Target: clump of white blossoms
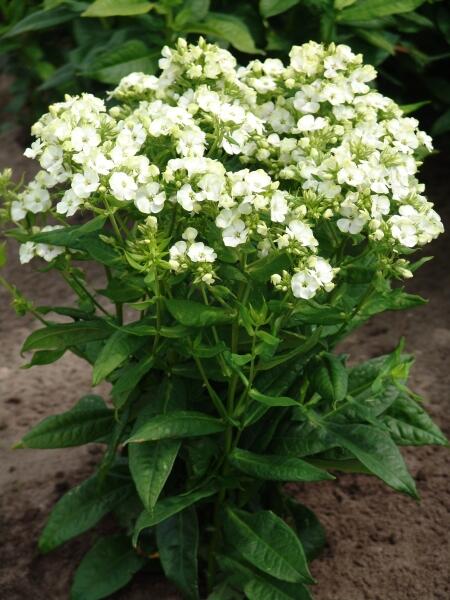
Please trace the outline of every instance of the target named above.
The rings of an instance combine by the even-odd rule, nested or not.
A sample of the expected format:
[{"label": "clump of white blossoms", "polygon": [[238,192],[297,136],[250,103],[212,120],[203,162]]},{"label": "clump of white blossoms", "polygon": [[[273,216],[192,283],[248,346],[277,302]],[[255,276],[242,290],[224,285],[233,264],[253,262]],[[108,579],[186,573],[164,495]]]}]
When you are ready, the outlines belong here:
[{"label": "clump of white blossoms", "polygon": [[[404,116],[399,106],[373,89],[376,70],[345,45],[323,45],[312,42],[292,48],[287,67],[278,59],[255,60],[240,68],[230,52],[200,40],[197,46],[180,39],[174,48],[163,48],[159,77],[136,72],[124,78],[110,95],[109,104],[87,93],[56,104],[31,129],[37,139],[24,154],[39,161],[42,170],[11,205],[11,219],[37,227],[47,226],[49,216],[64,221],[79,211],[117,215],[124,225],[144,223],[150,214],[157,220],[150,230],[168,240],[142,262],[136,261],[136,267],[165,257],[167,268],[176,273],[190,273],[194,284],[213,286],[220,278],[220,266],[244,256],[252,261],[285,255],[286,267],[268,274],[267,278],[281,293],[291,292],[295,298],[310,299],[321,291],[330,292],[337,281],[345,250],[365,240],[381,259],[379,264],[400,276],[409,276],[408,263],[401,255],[429,242],[444,230],[439,217],[423,194],[424,187],[415,176],[421,159],[432,147],[430,137],[418,129],[418,120]],[[37,255],[51,261],[60,251],[26,243],[20,254],[23,263]],[[139,228],[129,228],[130,235],[139,236]]]}]

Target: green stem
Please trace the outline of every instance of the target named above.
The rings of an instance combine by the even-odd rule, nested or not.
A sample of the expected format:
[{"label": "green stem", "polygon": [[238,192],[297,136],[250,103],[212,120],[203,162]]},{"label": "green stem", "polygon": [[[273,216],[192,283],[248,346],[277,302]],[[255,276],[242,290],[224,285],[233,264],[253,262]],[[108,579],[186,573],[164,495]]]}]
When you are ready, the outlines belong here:
[{"label": "green stem", "polygon": [[194,356],[194,360],[199,371],[202,377],[203,382],[205,386],[216,409],[222,418],[228,421],[228,415],[226,410],[220,398],[211,385],[204,369],[203,365],[198,357]]},{"label": "green stem", "polygon": [[107,316],[112,318],[112,316],[96,299],[89,291],[84,284],[80,281],[76,275],[72,272],[73,273],[63,273],[63,277],[70,286],[69,278],[71,276],[76,283],[83,291],[89,298],[97,308]]}]

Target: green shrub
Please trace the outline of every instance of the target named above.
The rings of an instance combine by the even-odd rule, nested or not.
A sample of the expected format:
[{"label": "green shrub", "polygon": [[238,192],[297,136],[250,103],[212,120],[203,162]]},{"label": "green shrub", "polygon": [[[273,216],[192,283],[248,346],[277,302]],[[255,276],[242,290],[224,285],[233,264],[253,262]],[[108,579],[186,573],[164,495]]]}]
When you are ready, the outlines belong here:
[{"label": "green shrub", "polygon": [[[32,312],[43,324],[26,339],[22,351],[33,352],[29,366],[51,364],[69,350],[92,365],[93,387],[106,380],[112,385],[109,403],[94,394],[83,397],[69,412],[48,417],[23,437],[19,448],[62,448],[94,442],[105,446],[96,473],[58,500],[38,543],[45,553],[96,525],[106,514],[114,513],[123,533],[98,539],[78,567],[71,593],[75,600],[94,600],[109,596],[154,558],[186,599],[309,599],[312,580],[307,564],[324,545],[324,530],[310,510],[285,493],[284,481],[314,482],[335,478],[329,471],[373,473],[393,489],[417,499],[417,491],[397,446],[448,443],[406,383],[412,360],[399,345],[392,353],[350,367],[335,346],[375,314],[419,306],[424,299],[406,292],[395,281],[410,277],[425,259],[411,263],[413,252],[443,232],[441,223],[415,174],[423,156],[431,149],[431,139],[394,102],[369,87],[376,72],[347,46],[308,44],[292,48],[287,68],[279,59],[257,60],[238,70],[232,54],[202,40],[194,47],[181,38],[173,48],[164,47],[160,77],[136,73],[124,77],[111,95],[110,109],[95,95],[67,96],[32,126],[36,140],[25,154],[39,161],[42,169],[23,190],[10,185],[8,172],[0,179],[5,220],[14,222],[8,233],[19,241],[21,263],[42,259],[61,275],[79,299],[74,306],[35,307],[6,282],[19,312]],[[92,290],[86,276],[90,262],[105,267],[106,284],[102,289]],[[77,211],[85,217],[82,225],[70,224]]]}]

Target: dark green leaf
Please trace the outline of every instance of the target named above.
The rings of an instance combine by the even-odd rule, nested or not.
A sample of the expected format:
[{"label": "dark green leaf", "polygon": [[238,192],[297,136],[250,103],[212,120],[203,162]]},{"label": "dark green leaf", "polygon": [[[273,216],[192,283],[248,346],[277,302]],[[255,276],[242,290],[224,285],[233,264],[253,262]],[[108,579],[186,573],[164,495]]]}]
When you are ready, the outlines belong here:
[{"label": "dark green leaf", "polygon": [[2,37],[9,38],[24,33],[34,31],[38,31],[55,26],[73,19],[77,16],[75,12],[70,11],[67,7],[63,7],[50,10],[39,10],[31,13],[26,16],[5,33]]},{"label": "dark green leaf", "polygon": [[190,22],[203,20],[206,16],[209,10],[210,0],[185,0],[181,9],[176,15],[174,22],[174,28],[176,29],[181,28]]},{"label": "dark green leaf", "polygon": [[193,505],[201,500],[214,494],[217,490],[216,486],[210,485],[205,487],[176,496],[169,497],[159,501],[155,506],[153,511],[150,513],[146,511],[142,512],[137,521],[133,536],[133,544],[136,545],[139,535],[143,529],[152,527]]},{"label": "dark green leaf", "polygon": [[111,393],[114,404],[116,408],[121,408],[126,402],[133,391],[141,380],[152,367],[154,362],[154,355],[146,355],[136,363],[132,363],[123,368],[117,381],[115,382]]},{"label": "dark green leaf", "polygon": [[345,425],[328,423],[327,428],[339,445],[348,450],[364,465],[374,474],[395,490],[405,493],[415,498],[418,497],[414,481],[408,471],[401,454],[389,435],[385,432],[372,426],[361,424],[353,424]]},{"label": "dark green leaf", "polygon": [[190,507],[158,524],[156,528],[156,539],[161,562],[166,577],[174,582],[187,600],[198,600],[199,596],[197,569],[198,571],[197,559],[199,535],[197,515],[194,507]]},{"label": "dark green leaf", "polygon": [[204,327],[218,324],[231,322],[236,316],[234,312],[228,311],[222,308],[208,306],[200,303],[187,300],[171,299],[166,299],[166,306],[173,317],[182,325],[190,327]]},{"label": "dark green leaf", "polygon": [[334,477],[323,470],[319,469],[300,459],[291,456],[283,457],[279,455],[264,455],[258,454],[245,450],[235,448],[230,455],[230,460],[231,464],[243,472],[254,477],[265,480],[280,481],[317,481],[329,479],[334,479]]},{"label": "dark green leaf", "polygon": [[416,401],[404,394],[400,394],[394,401],[383,416],[383,422],[387,427],[391,436],[396,443],[400,445],[406,445],[417,446],[430,444],[441,445],[448,445],[448,441],[444,435],[440,430],[433,422],[425,410]]},{"label": "dark green leaf", "polygon": [[67,412],[47,417],[23,437],[17,448],[61,448],[77,446],[92,442],[97,442],[112,432],[114,424],[114,412],[107,408],[103,400],[98,396],[89,395],[82,398],[72,409]]},{"label": "dark green leaf", "polygon": [[97,216],[83,225],[71,226],[61,228],[35,234],[30,239],[35,242],[67,247],[72,248],[80,248],[80,239],[101,229],[106,221],[106,217],[102,216]]},{"label": "dark green leaf", "polygon": [[[148,511],[152,511],[165,484],[170,474],[180,446],[180,440],[165,439],[152,442],[148,442],[140,444],[131,444],[128,450],[129,456],[129,464],[135,485],[144,506]],[[167,378],[159,387],[156,399],[141,412],[136,422],[134,431],[138,430],[147,419],[157,414],[164,414],[171,410],[184,408],[186,398],[186,390],[181,381],[175,378]]]},{"label": "dark green leaf", "polygon": [[301,584],[295,584],[261,578],[255,578],[246,583],[244,590],[248,599],[249,600],[311,600],[311,597],[307,589]]},{"label": "dark green leaf", "polygon": [[140,347],[145,343],[145,340],[136,336],[130,335],[118,330],[109,338],[98,356],[93,368],[93,386],[97,385],[122,364]]},{"label": "dark green leaf", "polygon": [[45,553],[51,551],[66,541],[86,531],[92,527],[118,504],[125,500],[133,490],[130,481],[119,474],[115,474],[107,477],[104,484],[100,486],[98,477],[94,476],[90,478],[71,490],[60,499],[53,509],[39,540],[39,549]]},{"label": "dark green leaf", "polygon": [[87,75],[103,83],[116,84],[125,76],[132,72],[143,72],[151,74],[155,72],[157,68],[157,56],[160,55],[150,51],[146,44],[139,40],[128,40],[118,47],[98,55],[93,63],[89,64],[86,74]]},{"label": "dark green leaf", "polygon": [[221,432],[225,430],[225,426],[222,421],[207,414],[196,411],[172,411],[165,414],[155,416],[150,418],[147,423],[142,424],[132,435],[127,441],[127,443],[139,443],[147,441],[152,441],[170,438],[179,438],[201,436]]},{"label": "dark green leaf", "polygon": [[259,402],[268,406],[299,406],[299,403],[293,399],[288,397],[282,396],[275,397],[264,394],[255,389],[251,389],[249,393],[250,397],[258,402]]},{"label": "dark green leaf", "polygon": [[306,555],[308,560],[312,560],[320,554],[326,542],[325,531],[315,514],[308,508],[298,502],[293,498],[287,498],[286,500],[289,511],[294,522],[295,528],[303,546]]},{"label": "dark green leaf", "polygon": [[27,338],[22,348],[23,352],[31,350],[64,350],[71,347],[87,343],[94,340],[100,340],[110,336],[112,331],[111,327],[103,320],[97,320],[59,324],[53,324],[35,331]]},{"label": "dark green leaf", "polygon": [[83,558],[75,574],[71,592],[71,600],[99,600],[107,597],[123,587],[131,580],[134,574],[142,568],[147,560],[142,556],[138,556],[132,547],[128,537],[118,534],[99,539]]},{"label": "dark green leaf", "polygon": [[326,401],[333,404],[341,402],[345,397],[347,393],[348,383],[348,377],[346,369],[340,360],[334,355],[327,353],[322,358],[319,364],[313,371],[311,382],[314,388],[322,397]]},{"label": "dark green leaf", "polygon": [[424,0],[357,0],[357,2],[346,8],[337,16],[337,20],[343,23],[355,21],[361,21],[403,13],[414,11],[418,7],[426,1]]},{"label": "dark green leaf", "polygon": [[95,0],[82,14],[83,17],[101,17],[124,16],[133,16],[148,13],[153,8],[154,4],[145,0]]},{"label": "dark green leaf", "polygon": [[301,543],[294,532],[285,522],[270,511],[260,511],[253,514],[230,508],[226,508],[225,533],[228,542],[248,561],[262,571],[281,580],[295,583],[306,582],[313,582],[307,563]]},{"label": "dark green leaf", "polygon": [[300,0],[260,0],[259,6],[262,17],[268,18],[285,12],[300,2]]},{"label": "dark green leaf", "polygon": [[252,36],[247,26],[243,20],[236,16],[230,14],[215,12],[210,12],[203,21],[196,22],[194,21],[185,25],[183,29],[184,33],[197,33],[206,35],[216,39],[221,39],[230,43],[238,50],[245,53],[256,54],[260,54],[263,52],[257,49]]}]

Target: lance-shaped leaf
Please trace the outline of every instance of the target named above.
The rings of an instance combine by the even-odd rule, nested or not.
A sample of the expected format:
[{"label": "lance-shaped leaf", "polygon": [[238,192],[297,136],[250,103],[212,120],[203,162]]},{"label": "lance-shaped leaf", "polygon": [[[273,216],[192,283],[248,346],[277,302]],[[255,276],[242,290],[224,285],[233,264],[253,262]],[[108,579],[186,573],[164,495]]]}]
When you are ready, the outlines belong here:
[{"label": "lance-shaped leaf", "polygon": [[128,16],[133,16],[147,13],[151,10],[154,4],[145,0],[94,0],[82,14],[83,17],[97,17]]},{"label": "lance-shaped leaf", "polygon": [[106,598],[126,585],[132,578],[134,574],[144,566],[146,559],[136,553],[131,544],[130,539],[120,534],[106,537],[99,539],[83,558],[75,574],[70,596],[71,600],[98,600]]},{"label": "lance-shaped leaf", "polygon": [[391,436],[397,444],[416,446],[431,444],[440,445],[449,445],[446,437],[434,423],[424,409],[414,400],[405,394],[401,394],[396,398],[382,418],[384,424],[388,429]]},{"label": "lance-shaped leaf", "polygon": [[32,333],[26,340],[22,348],[23,352],[31,350],[64,350],[70,347],[88,343],[89,342],[103,339],[111,335],[112,330],[108,323],[100,319],[60,324],[53,324],[37,330]]},{"label": "lance-shaped leaf", "polygon": [[[151,512],[172,470],[181,442],[177,439],[164,439],[138,444],[130,444],[128,451],[130,470],[139,495],[146,509]],[[186,389],[181,379],[171,377],[165,379],[158,389],[156,397],[138,417],[134,430],[138,430],[148,419],[159,413],[164,414],[171,410],[184,407],[186,400]]]},{"label": "lance-shaped leaf", "polygon": [[388,433],[375,427],[363,424],[344,424],[328,423],[326,427],[328,431],[340,446],[350,451],[360,462],[392,488],[418,499],[418,497],[414,481],[408,471],[402,456],[400,452]]},{"label": "lance-shaped leaf", "polygon": [[293,456],[265,455],[258,454],[237,448],[230,454],[230,462],[241,471],[254,477],[265,480],[280,481],[317,481],[329,479],[334,479],[334,477],[326,472],[311,465],[307,462]]},{"label": "lance-shaped leaf", "polygon": [[47,417],[23,437],[20,443],[14,447],[18,448],[38,448],[43,449],[72,447],[92,442],[98,442],[112,431],[114,424],[114,415],[99,396],[89,395],[80,399],[78,403],[70,410],[64,413]]},{"label": "lance-shaped leaf", "polygon": [[224,431],[225,427],[224,423],[220,420],[207,414],[196,411],[172,411],[165,414],[159,415],[149,418],[148,422],[143,424],[127,441],[129,443],[138,443],[148,441],[152,441],[170,438],[181,438],[207,435]]},{"label": "lance-shaped leaf", "polygon": [[[223,571],[227,572],[227,579],[233,586],[244,590],[249,600],[312,600],[308,590],[302,583],[290,583],[273,578],[255,569],[238,556],[231,555],[219,555],[218,561]],[[228,600],[227,596],[223,600]]]},{"label": "lance-shaped leaf", "polygon": [[199,600],[197,555],[198,551],[199,533],[197,516],[195,508],[191,507],[156,525],[156,539],[161,563],[165,574],[168,579],[174,582],[181,591],[185,600]]},{"label": "lance-shaped leaf", "polygon": [[289,397],[283,396],[272,396],[264,394],[254,388],[250,390],[249,395],[251,398],[257,401],[270,407],[271,406],[283,407],[290,406],[299,406],[299,403],[293,399]]},{"label": "lance-shaped leaf", "polygon": [[268,18],[285,12],[294,6],[299,4],[300,0],[260,0],[259,6],[260,12],[263,17]]},{"label": "lance-shaped leaf", "polygon": [[217,491],[217,487],[213,484],[191,491],[179,495],[166,498],[157,502],[152,512],[143,511],[139,517],[136,523],[133,535],[133,545],[137,544],[138,538],[142,530],[156,525],[202,500],[212,495]]},{"label": "lance-shaped leaf", "polygon": [[225,533],[228,543],[234,547],[243,557],[257,568],[271,576],[284,581],[296,583],[314,581],[310,574],[304,552],[300,541],[293,530],[280,518],[270,511],[262,511],[252,514],[239,510],[226,508]]},{"label": "lance-shaped leaf", "polygon": [[307,507],[297,501],[293,498],[285,498],[286,505],[288,509],[296,530],[301,542],[308,560],[312,560],[320,554],[326,542],[325,531],[314,512]]},{"label": "lance-shaped leaf", "polygon": [[331,354],[325,354],[319,364],[313,371],[311,380],[315,390],[321,395],[323,399],[331,403],[341,402],[345,397],[347,393],[348,383],[348,376],[345,367],[337,357]]},{"label": "lance-shaped leaf", "polygon": [[126,402],[128,398],[141,380],[152,367],[154,362],[154,355],[145,355],[137,362],[127,364],[120,372],[120,374],[117,380],[114,384],[111,393],[114,405],[118,409],[122,407]]},{"label": "lance-shaped leaf", "polygon": [[97,385],[107,377],[111,373],[128,359],[137,349],[145,343],[145,340],[136,336],[118,330],[109,338],[97,358],[93,368],[93,386]]},{"label": "lance-shaped leaf", "polygon": [[235,318],[235,313],[223,308],[208,306],[194,301],[177,299],[166,299],[166,306],[171,315],[182,325],[189,327],[204,327],[212,325],[228,323]]},{"label": "lance-shaped leaf", "polygon": [[115,474],[107,477],[101,486],[97,476],[93,476],[68,492],[58,502],[53,509],[39,540],[39,547],[42,552],[49,552],[66,541],[84,532],[95,525],[99,520],[129,496],[133,488],[130,484],[130,480],[120,475]]}]

